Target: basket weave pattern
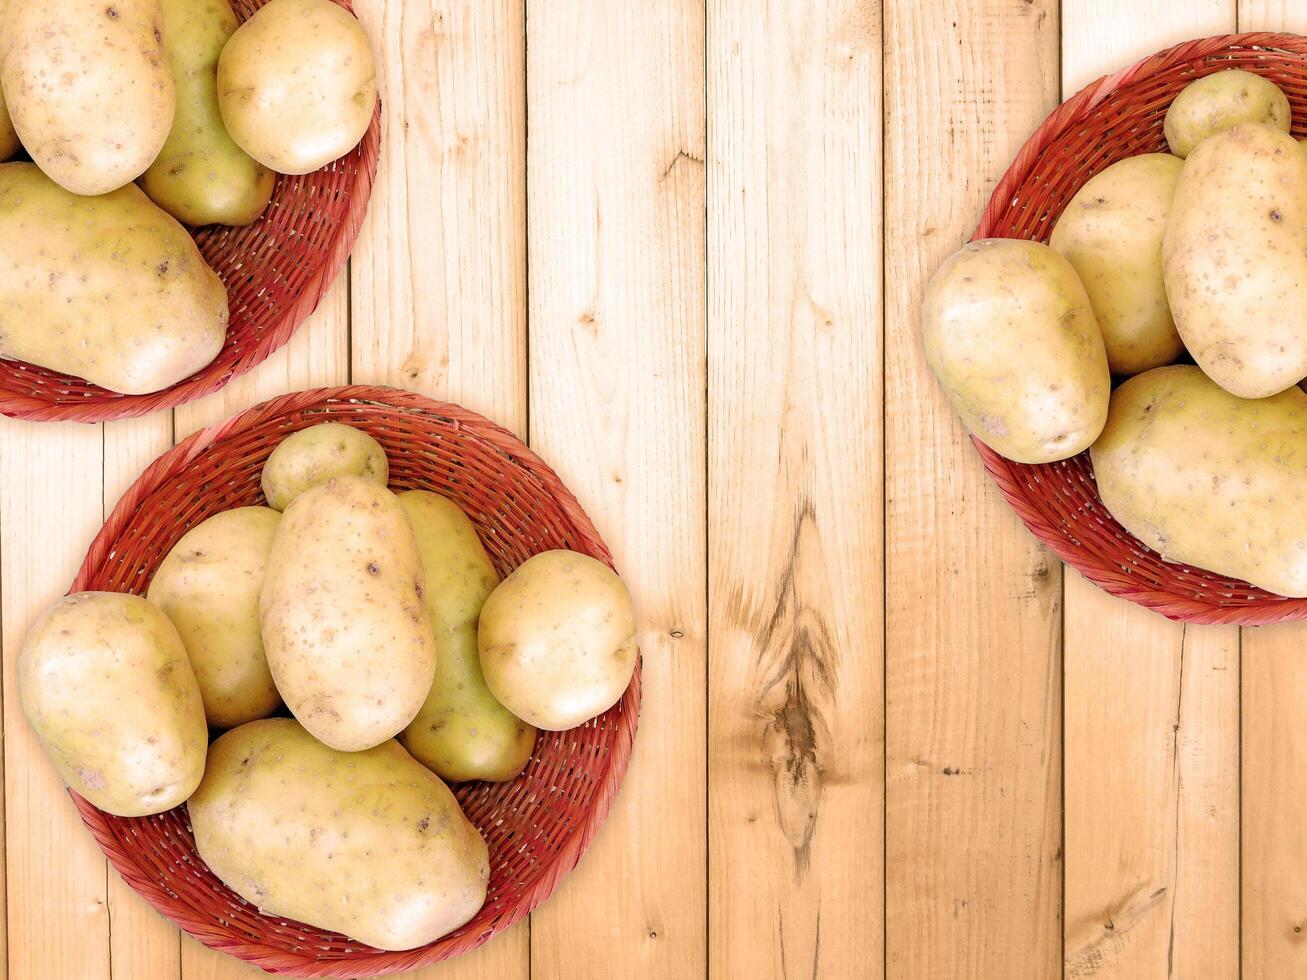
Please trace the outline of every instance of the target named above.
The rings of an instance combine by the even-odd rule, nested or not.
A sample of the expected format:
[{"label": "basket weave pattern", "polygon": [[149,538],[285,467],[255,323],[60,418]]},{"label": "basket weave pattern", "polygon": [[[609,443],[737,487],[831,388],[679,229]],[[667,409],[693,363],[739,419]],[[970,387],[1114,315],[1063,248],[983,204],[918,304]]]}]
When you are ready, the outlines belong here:
[{"label": "basket weave pattern", "polygon": [[[195,235],[200,252],[227,287],[230,316],[225,345],[213,363],[169,388],[143,395],[120,395],[80,379],[19,361],[0,359],[0,414],[29,420],[94,422],[141,416],[176,406],[215,392],[286,344],[296,329],[310,316],[346,262],[364,219],[380,155],[381,111],[379,104],[361,144],[342,158],[317,171],[303,176],[278,176],[272,199],[260,220],[242,228],[208,226]],[[267,0],[234,0],[232,7],[243,21]],[[352,11],[351,0],[335,0],[341,6]]]},{"label": "basket weave pattern", "polygon": [[[1058,216],[1083,184],[1111,164],[1133,155],[1167,150],[1162,124],[1171,101],[1192,79],[1235,67],[1265,76],[1284,90],[1291,102],[1297,138],[1307,133],[1307,37],[1250,32],[1185,42],[1093,83],[1056,109],[1022,148],[992,194],[974,238],[1004,237],[1047,241]],[[1195,623],[1257,625],[1307,618],[1307,600],[1279,597],[1240,581],[1166,561],[1123,529],[1099,499],[1088,453],[1054,464],[1025,465],[1006,460],[978,440],[973,440],[987,469],[1025,525],[1065,561],[1108,592],[1153,609],[1170,618]]]},{"label": "basket weave pattern", "polygon": [[[284,395],[192,436],[156,460],[127,491],[92,544],[71,589],[144,593],[157,566],[185,531],[223,509],[264,502],[259,485],[262,466],[272,449],[290,432],[325,421],[343,422],[366,431],[387,449],[392,487],[429,489],[454,499],[468,514],[501,575],[542,549],[571,548],[612,564],[609,553],[580,506],[550,468],[508,431],[467,410],[393,388],[353,386]],[[541,732],[530,763],[518,778],[506,784],[468,784],[455,788],[457,799],[489,844],[491,869],[487,903],[470,924],[428,946],[407,952],[382,952],[310,926],[261,914],[217,880],[197,855],[185,806],[151,817],[131,819],[107,815],[72,793],[82,818],[125,881],[171,921],[203,943],[277,974],[308,977],[365,977],[397,972],[469,951],[517,921],[542,902],[575,865],[611,807],[630,755],[640,706],[641,682],[639,666],[620,704],[596,720],[564,733]]]}]

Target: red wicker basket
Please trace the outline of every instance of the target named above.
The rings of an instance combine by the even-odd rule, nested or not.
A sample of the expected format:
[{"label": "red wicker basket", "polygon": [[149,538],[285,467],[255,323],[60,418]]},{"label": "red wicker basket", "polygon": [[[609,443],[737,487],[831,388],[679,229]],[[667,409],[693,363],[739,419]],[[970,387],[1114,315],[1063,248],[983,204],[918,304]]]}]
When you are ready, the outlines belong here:
[{"label": "red wicker basket", "polygon": [[[296,329],[310,316],[347,260],[364,219],[380,155],[381,111],[379,104],[361,144],[340,160],[304,176],[279,176],[270,205],[259,220],[244,228],[212,226],[198,230],[195,236],[201,253],[227,286],[230,314],[226,343],[216,359],[202,370],[168,388],[144,395],[120,395],[80,379],[19,361],[0,359],[0,414],[26,420],[95,422],[146,415],[208,395],[257,365],[288,341]],[[264,4],[266,0],[232,0],[236,15],[243,20]],[[352,12],[352,0],[333,0]]]},{"label": "red wicker basket", "polygon": [[[290,432],[326,420],[342,422],[367,431],[387,449],[392,487],[433,489],[457,501],[470,516],[501,574],[540,550],[567,547],[611,563],[609,552],[574,497],[545,463],[508,431],[467,410],[393,388],[353,386],[302,392],[279,397],[192,436],[154,461],[127,491],[92,544],[71,589],[143,593],[160,561],[187,529],[223,509],[263,502],[259,484],[262,465],[276,444]],[[362,977],[392,974],[473,950],[541,904],[576,864],[612,806],[632,749],[642,693],[639,666],[620,704],[597,719],[569,732],[541,733],[531,760],[522,775],[507,784],[467,784],[454,788],[465,812],[487,838],[492,867],[487,902],[472,923],[428,946],[406,952],[384,952],[300,923],[263,915],[223,885],[197,856],[185,806],[148,818],[110,817],[72,793],[82,818],[124,880],[172,922],[203,943],[277,974],[305,977]]]},{"label": "red wicker basket", "polygon": [[[1307,135],[1307,38],[1288,34],[1246,33],[1185,42],[1091,84],[1055,110],[1026,143],[996,187],[974,236],[1047,240],[1057,218],[1078,189],[1092,176],[1124,157],[1167,149],[1162,124],[1171,100],[1194,78],[1235,67],[1269,77],[1287,93],[1293,108],[1296,136]],[[1088,454],[1050,465],[1023,465],[1005,459],[975,439],[986,468],[1026,526],[1065,561],[1109,593],[1129,599],[1173,619],[1194,623],[1258,625],[1307,618],[1307,600],[1276,596],[1243,582],[1167,561],[1129,534],[1108,512],[1099,498]]]}]

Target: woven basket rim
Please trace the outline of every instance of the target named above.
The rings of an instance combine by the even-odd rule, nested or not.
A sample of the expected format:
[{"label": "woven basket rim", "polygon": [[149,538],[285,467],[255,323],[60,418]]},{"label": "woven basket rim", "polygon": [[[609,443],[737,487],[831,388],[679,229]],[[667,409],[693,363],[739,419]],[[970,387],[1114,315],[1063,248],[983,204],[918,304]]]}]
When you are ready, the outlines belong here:
[{"label": "woven basket rim", "polygon": [[[328,960],[232,941],[230,937],[213,932],[210,922],[191,916],[189,908],[145,874],[113,834],[103,813],[69,789],[81,818],[124,881],[167,919],[203,944],[282,976],[377,977],[441,961],[473,950],[522,919],[544,902],[577,864],[610,812],[628,767],[638,724],[642,691],[642,658],[638,658],[632,680],[619,704],[621,709],[612,744],[586,816],[557,850],[532,887],[525,891],[509,913],[483,932],[444,938],[420,949],[397,952],[369,950],[353,957]],[[577,548],[613,566],[610,552],[577,499],[548,464],[508,429],[462,406],[390,386],[360,384],[303,390],[267,400],[195,433],[157,457],[126,490],[92,542],[69,591],[84,591],[133,519],[142,500],[212,446],[251,427],[327,402],[350,402],[377,405],[407,413],[421,413],[446,419],[491,445],[542,483],[553,497],[584,547]]]}]

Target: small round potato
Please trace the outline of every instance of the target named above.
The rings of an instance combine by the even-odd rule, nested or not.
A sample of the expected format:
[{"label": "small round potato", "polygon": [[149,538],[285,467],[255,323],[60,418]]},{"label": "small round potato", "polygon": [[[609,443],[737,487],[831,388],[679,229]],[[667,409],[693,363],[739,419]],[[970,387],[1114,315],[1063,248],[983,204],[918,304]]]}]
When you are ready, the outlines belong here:
[{"label": "small round potato", "polygon": [[286,438],[271,453],[262,471],[261,486],[270,507],[283,512],[293,499],[307,490],[337,476],[354,475],[361,476],[385,487],[388,481],[388,461],[384,450],[378,442],[363,431],[344,424],[328,422],[297,431]]},{"label": "small round potato", "polygon": [[[0,87],[0,162],[10,159],[20,150],[21,145],[8,112],[2,87]],[[0,26],[3,25],[7,0],[0,0]]]},{"label": "small round potato", "polygon": [[1288,134],[1292,122],[1290,105],[1284,91],[1264,77],[1242,70],[1235,69],[1214,73],[1192,82],[1175,98],[1167,112],[1164,125],[1165,136],[1172,153],[1186,159],[1196,146],[1204,140],[1237,124],[1254,122],[1269,124]]},{"label": "small round potato", "polygon": [[260,628],[259,599],[273,539],[282,515],[266,507],[248,506],[218,513],[187,532],[168,553],[151,581],[146,597],[166,613],[180,634],[198,681],[208,724],[215,728],[229,728],[273,714],[282,704],[267,663]]},{"label": "small round potato", "polygon": [[620,700],[632,677],[638,656],[635,614],[628,591],[619,577],[603,563],[576,552],[557,550],[537,554],[520,566],[490,594],[482,610],[479,625],[480,664],[488,686],[497,699],[518,717],[541,729],[556,731],[570,729],[605,712]]},{"label": "small round potato", "polygon": [[359,143],[371,121],[377,101],[376,69],[370,41],[359,21],[331,0],[271,0],[238,29],[222,51],[218,69],[219,108],[228,131],[240,147],[269,169],[285,174],[307,174],[345,155]]}]

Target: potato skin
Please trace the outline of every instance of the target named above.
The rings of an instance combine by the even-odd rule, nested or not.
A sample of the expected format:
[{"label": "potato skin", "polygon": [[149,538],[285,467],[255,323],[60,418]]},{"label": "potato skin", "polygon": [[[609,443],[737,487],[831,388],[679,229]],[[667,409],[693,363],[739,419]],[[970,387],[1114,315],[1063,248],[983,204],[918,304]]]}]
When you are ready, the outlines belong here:
[{"label": "potato skin", "polygon": [[216,72],[219,55],[239,24],[228,0],[162,0],[165,29],[165,52],[176,92],[177,112],[163,149],[144,175],[140,186],[155,203],[184,223],[195,226],[214,224],[245,226],[257,219],[269,202],[275,186],[275,175],[241,150],[226,131],[218,107]]},{"label": "potato skin", "polygon": [[423,603],[425,580],[413,531],[405,512],[391,492],[364,477],[339,476],[302,493],[289,505],[275,534],[260,600],[262,631],[269,667],[286,705],[310,733],[329,746],[346,752],[367,749],[395,736],[413,720],[430,689],[435,667],[434,637]]},{"label": "potato skin", "polygon": [[[20,149],[21,145],[9,114],[3,91],[3,87],[0,83],[0,162],[6,161],[16,155]],[[3,39],[3,24],[6,10],[7,0],[0,0],[0,39]]]},{"label": "potato skin", "polygon": [[1070,262],[1083,283],[1102,334],[1110,369],[1116,375],[1130,375],[1175,361],[1184,350],[1166,296],[1163,274],[1162,245],[1172,200],[1183,163],[1177,156],[1155,153],[1120,160],[1088,181],[1067,206],[1054,228],[1048,245]]},{"label": "potato skin", "polygon": [[199,690],[180,638],[165,614],[144,599],[130,594],[89,592],[65,596],[45,611],[32,626],[24,640],[16,671],[23,710],[65,783],[100,809],[119,816],[131,817],[163,812],[187,800],[203,775],[207,736]]},{"label": "potato skin", "polygon": [[1292,121],[1290,104],[1284,92],[1266,78],[1243,70],[1233,69],[1212,74],[1192,82],[1182,90],[1169,107],[1164,124],[1164,132],[1172,154],[1185,159],[1204,140],[1241,123],[1264,123],[1288,134]]},{"label": "potato skin", "polygon": [[476,625],[483,603],[500,581],[472,523],[455,502],[425,490],[411,490],[397,495],[413,526],[426,577],[425,603],[436,639],[436,669],[432,687],[420,711],[398,739],[412,756],[447,781],[458,782],[473,780],[506,781],[517,775],[529,760],[536,738],[536,729],[516,717],[495,699],[487,686],[480,667]]},{"label": "potato skin", "polygon": [[489,869],[486,844],[446,786],[392,740],[358,753],[340,753],[321,744],[293,720],[278,718],[252,722],[222,735],[210,747],[205,777],[188,805],[198,853],[215,874],[240,895],[268,914],[296,919],[386,950],[410,949],[430,942],[470,921],[485,902]]},{"label": "potato skin", "polygon": [[1247,398],[1266,397],[1292,386],[1307,375],[1307,160],[1291,136],[1262,124],[1242,124],[1206,139],[1187,160],[1179,180],[1164,241],[1164,271],[1167,293],[1178,331],[1192,356],[1211,378],[1232,394]]},{"label": "potato skin", "polygon": [[171,127],[175,108],[174,83],[164,60],[162,14],[159,0],[11,0],[0,38],[0,79],[15,129],[32,158],[57,184],[78,195],[98,195],[120,188],[139,177],[157,157]]},{"label": "potato skin", "polygon": [[508,710],[537,728],[554,731],[570,729],[606,711],[620,700],[630,681],[638,656],[635,615],[629,593],[620,578],[602,562],[576,552],[557,550],[534,555],[515,570],[491,593],[481,612],[478,637],[481,665],[489,690]]},{"label": "potato skin", "polygon": [[266,167],[283,174],[304,174],[320,168],[351,151],[367,132],[377,101],[376,65],[368,35],[356,18],[330,0],[271,0],[239,28],[222,52],[218,70],[219,106],[227,129],[238,145]]},{"label": "potato skin", "polygon": [[1025,463],[1042,463],[1068,458],[1086,449],[1100,432],[1107,413],[1110,377],[1102,336],[1083,285],[1070,263],[1047,246],[1027,241],[992,239],[970,243],[944,261],[927,285],[922,310],[922,334],[926,360],[964,424],[976,436],[1006,458]]},{"label": "potato skin", "polygon": [[225,286],[205,262],[187,232],[132,185],[93,199],[65,192],[31,163],[0,163],[0,354],[78,376],[116,392],[139,395],[171,386],[209,364],[222,351],[229,314]]},{"label": "potato skin", "polygon": [[1280,595],[1307,597],[1307,534],[1301,518],[1307,505],[1307,395],[1295,387],[1263,400],[1243,400],[1221,389],[1196,366],[1178,365],[1148,371],[1127,381],[1114,392],[1107,426],[1091,453],[1099,491],[1105,505],[1123,526],[1165,558],[1244,580]]},{"label": "potato skin", "polygon": [[146,597],[169,617],[181,637],[198,683],[209,727],[229,728],[273,714],[282,704],[267,664],[260,629],[259,598],[274,535],[282,515],[266,507],[248,506],[220,512],[188,531],[174,546],[159,567],[149,585]]},{"label": "potato skin", "polygon": [[336,476],[351,475],[363,476],[384,487],[388,480],[388,461],[383,447],[364,431],[339,423],[328,422],[302,429],[286,437],[273,451],[265,463],[261,478],[261,487],[270,507],[282,512],[297,495]]}]

